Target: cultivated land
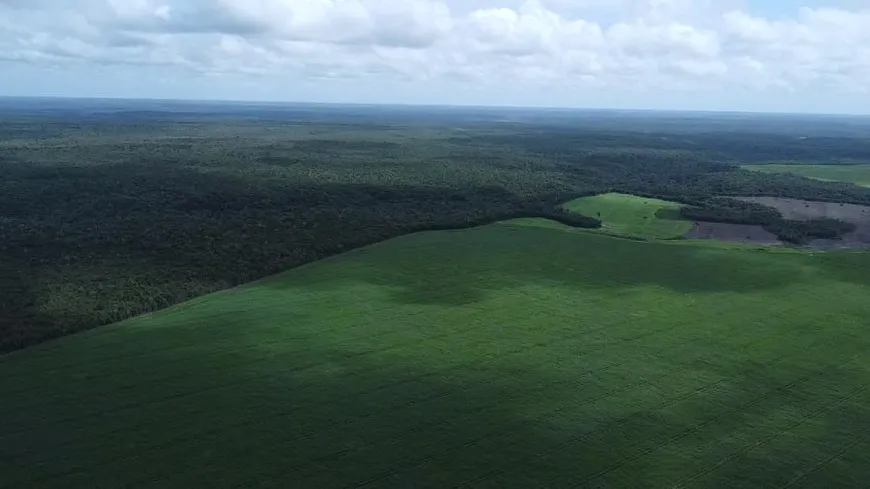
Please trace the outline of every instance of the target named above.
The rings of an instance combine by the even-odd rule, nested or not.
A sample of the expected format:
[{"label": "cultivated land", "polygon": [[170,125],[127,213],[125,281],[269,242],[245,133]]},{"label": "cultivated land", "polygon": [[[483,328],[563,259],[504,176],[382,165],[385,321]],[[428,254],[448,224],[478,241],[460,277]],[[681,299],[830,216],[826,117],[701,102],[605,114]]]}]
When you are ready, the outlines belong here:
[{"label": "cultivated land", "polygon": [[847,165],[842,165],[782,164],[772,164],[768,165],[747,165],[743,167],[753,171],[772,173],[788,173],[826,181],[840,181],[853,183],[861,186],[870,187],[870,165],[865,164]]},{"label": "cultivated land", "polygon": [[0,357],[0,486],[5,488],[232,487],[378,488],[389,487],[559,487],[864,487],[870,474],[870,339],[867,333],[870,254],[858,252],[809,253],[689,241],[637,242],[591,233],[504,223],[461,231],[426,232],[405,236],[308,265],[259,282],[196,299],[179,306]]},{"label": "cultivated land", "polygon": [[570,211],[597,218],[602,221],[601,231],[615,235],[648,239],[671,239],[681,237],[693,227],[691,222],[679,219],[679,211],[681,204],[662,200],[618,193],[608,193],[599,195],[577,199],[563,206]]},{"label": "cultivated land", "polygon": [[777,209],[786,219],[801,220],[808,220],[824,218],[836,219],[854,224],[856,228],[853,232],[845,234],[840,240],[815,240],[810,243],[817,247],[865,247],[870,245],[870,207],[851,204],[811,201],[771,197],[744,197],[739,200],[757,203]]},{"label": "cultivated land", "polygon": [[753,243],[769,245],[782,244],[777,236],[758,225],[737,224],[708,222],[694,222],[689,232],[683,236],[689,239],[700,239],[744,243]]}]

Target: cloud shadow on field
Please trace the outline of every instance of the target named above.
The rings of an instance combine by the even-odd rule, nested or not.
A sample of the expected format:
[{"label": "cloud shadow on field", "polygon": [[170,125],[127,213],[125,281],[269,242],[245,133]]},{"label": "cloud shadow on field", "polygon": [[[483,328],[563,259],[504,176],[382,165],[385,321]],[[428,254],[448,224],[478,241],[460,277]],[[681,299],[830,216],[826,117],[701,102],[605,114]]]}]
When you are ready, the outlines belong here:
[{"label": "cloud shadow on field", "polygon": [[[481,487],[567,487],[594,482],[596,487],[651,486],[651,482],[672,483],[703,469],[731,452],[728,441],[751,440],[756,418],[721,421],[703,439],[674,437],[734,407],[750,406],[765,419],[793,416],[796,409],[825,401],[825,396],[762,397],[777,385],[786,385],[802,375],[786,367],[739,376],[735,373],[756,363],[705,365],[712,378],[730,377],[726,384],[668,405],[680,393],[695,389],[666,380],[688,364],[655,358],[653,371],[663,375],[655,395],[643,394],[642,387],[620,390],[638,379],[598,381],[581,371],[551,369],[545,360],[532,369],[522,369],[506,359],[484,368],[482,364],[462,366],[455,362],[482,362],[483,358],[452,356],[450,352],[431,352],[421,346],[426,363],[385,354],[359,355],[315,336],[299,341],[284,341],[287,330],[252,331],[245,311],[213,318],[209,324],[188,330],[186,340],[215,356],[206,362],[177,347],[176,328],[145,329],[136,335],[147,348],[139,351],[134,363],[154,367],[138,370],[110,344],[105,344],[91,361],[73,364],[57,376],[51,397],[39,385],[3,398],[6,407],[21,406],[20,422],[0,427],[0,459],[12,463],[4,473],[18,487],[140,487],[185,488],[216,480],[224,487],[315,487],[323,489],[354,487],[415,488],[452,487],[477,480]],[[868,420],[860,407],[815,419],[840,444],[845,420]],[[645,450],[668,440],[684,454],[665,467],[647,461]],[[813,367],[809,373],[823,376],[817,385],[854,385],[851,370]],[[755,476],[782,483],[794,472],[753,471]],[[776,454],[777,468],[799,462],[804,453]],[[216,334],[229,343],[254,347],[228,351],[214,350]],[[51,359],[75,360],[78,349],[54,349]],[[44,365],[45,357],[38,354],[18,357],[18,361]],[[141,388],[120,390],[118,373]],[[129,348],[130,336],[119,335],[116,346]],[[630,481],[610,479],[627,468]],[[763,445],[753,456],[771,456]],[[57,423],[65,415],[74,419]]]},{"label": "cloud shadow on field", "polygon": [[830,252],[817,253],[814,257],[818,266],[824,273],[837,280],[851,283],[863,286],[870,287],[870,273],[868,273],[868,265],[870,265],[870,252],[866,251],[834,251]]},{"label": "cloud shadow on field", "polygon": [[[242,310],[185,330],[184,342],[179,342],[176,328],[141,329],[116,339],[121,350],[132,340],[147,347],[131,357],[118,356],[119,350],[104,344],[88,362],[73,363],[55,376],[51,386],[18,389],[4,398],[4,409],[19,407],[14,422],[0,426],[0,464],[5,478],[0,487],[124,487],[189,488],[207,481],[220,481],[221,487],[291,487],[344,488],[372,480],[375,487],[440,487],[497,469],[517,453],[494,451],[484,440],[493,434],[510,435],[512,448],[550,446],[566,435],[545,424],[531,424],[516,412],[513,403],[550,381],[545,375],[503,376],[494,369],[445,369],[440,371],[399,358],[390,363],[381,355],[358,355],[312,338],[275,345],[287,333],[276,330],[255,340],[259,347],[227,351],[210,350],[225,343],[251,344],[250,317]],[[55,348],[50,359],[44,355],[18,356],[18,361],[45,365],[44,360],[74,360],[78,346]],[[198,355],[211,354],[210,361],[190,355],[179,343],[197,344]],[[582,459],[577,459],[570,470],[585,466]],[[0,375],[0,389],[8,393],[4,379]],[[140,386],[132,389],[119,388],[119,383]],[[153,368],[137,370],[139,364]]]},{"label": "cloud shadow on field", "polygon": [[804,272],[781,255],[761,252],[736,252],[732,250],[625,240],[591,234],[568,233],[556,230],[495,225],[470,230],[419,233],[358,250],[337,259],[271,279],[267,283],[275,287],[330,288],[346,281],[363,282],[392,288],[394,301],[401,303],[443,305],[468,305],[484,300],[489,294],[502,289],[538,283],[548,283],[577,290],[592,289],[616,289],[647,285],[660,286],[679,293],[751,292],[785,286],[800,280]]}]

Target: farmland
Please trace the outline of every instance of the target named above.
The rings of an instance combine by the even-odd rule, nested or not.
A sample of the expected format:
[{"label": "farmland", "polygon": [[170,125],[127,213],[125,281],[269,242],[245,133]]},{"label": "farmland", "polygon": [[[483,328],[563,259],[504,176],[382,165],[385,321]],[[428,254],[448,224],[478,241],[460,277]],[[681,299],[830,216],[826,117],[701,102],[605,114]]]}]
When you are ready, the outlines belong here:
[{"label": "farmland", "polygon": [[744,167],[750,170],[771,173],[785,173],[798,175],[825,181],[838,181],[852,183],[861,186],[870,187],[870,165],[864,164],[839,165],[833,164],[815,165],[811,164],[766,164],[762,165],[748,165]]},{"label": "farmland", "polygon": [[782,173],[747,170],[766,162],[870,161],[869,122],[860,118],[760,115],[95,100],[0,100],[0,488],[385,488],[864,487],[870,475],[870,335],[868,221],[870,188]]},{"label": "farmland", "polygon": [[0,419],[0,487],[190,487],[219,480],[221,487],[629,487],[861,487],[870,465],[870,341],[866,333],[869,254],[860,252],[811,253],[691,242],[636,242],[590,233],[502,223],[467,230],[417,233],[320,261],[246,286],[209,295],[165,310],[0,357]]},{"label": "farmland", "polygon": [[606,193],[574,200],[563,205],[571,211],[597,218],[602,221],[602,231],[621,236],[649,239],[664,239],[681,237],[691,229],[691,222],[679,219],[680,204],[661,200],[616,193]]}]

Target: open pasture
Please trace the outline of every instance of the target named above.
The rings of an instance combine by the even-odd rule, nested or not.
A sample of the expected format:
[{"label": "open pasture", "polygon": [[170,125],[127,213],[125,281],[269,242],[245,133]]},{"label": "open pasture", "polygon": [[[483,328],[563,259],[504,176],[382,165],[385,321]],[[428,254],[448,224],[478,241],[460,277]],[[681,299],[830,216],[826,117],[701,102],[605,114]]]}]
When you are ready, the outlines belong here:
[{"label": "open pasture", "polygon": [[619,193],[609,193],[580,198],[564,204],[566,209],[602,220],[602,231],[614,235],[647,239],[671,239],[681,237],[692,229],[692,223],[679,218],[680,204],[663,200]]}]

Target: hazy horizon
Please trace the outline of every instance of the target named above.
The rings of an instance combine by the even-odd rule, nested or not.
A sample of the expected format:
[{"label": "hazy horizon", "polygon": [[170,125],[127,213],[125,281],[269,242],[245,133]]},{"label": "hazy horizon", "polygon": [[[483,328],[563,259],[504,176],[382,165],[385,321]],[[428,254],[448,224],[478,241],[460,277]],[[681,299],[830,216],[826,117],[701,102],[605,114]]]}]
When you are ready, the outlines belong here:
[{"label": "hazy horizon", "polygon": [[716,115],[781,116],[840,117],[861,119],[870,117],[870,112],[784,112],[755,110],[677,109],[661,108],[571,107],[566,106],[502,105],[450,104],[400,102],[347,102],[257,99],[232,99],[160,98],[109,96],[22,95],[12,95],[0,94],[0,100],[56,102],[62,101],[151,103],[155,104],[164,103],[184,105],[204,104],[208,105],[255,106],[275,107],[288,106],[315,106],[337,108],[345,107],[368,108],[426,109],[467,109],[516,111],[584,112],[655,114]]}]

